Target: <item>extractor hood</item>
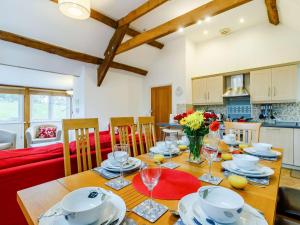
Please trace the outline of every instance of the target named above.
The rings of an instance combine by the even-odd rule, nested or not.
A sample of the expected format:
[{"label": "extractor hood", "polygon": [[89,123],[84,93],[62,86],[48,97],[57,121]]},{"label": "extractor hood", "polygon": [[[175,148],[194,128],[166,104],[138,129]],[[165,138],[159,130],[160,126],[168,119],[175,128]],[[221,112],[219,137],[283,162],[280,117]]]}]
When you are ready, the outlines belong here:
[{"label": "extractor hood", "polygon": [[249,92],[246,90],[244,80],[244,75],[242,74],[238,75],[235,75],[226,77],[226,91],[223,96],[224,97],[236,97],[245,96],[249,96]]}]

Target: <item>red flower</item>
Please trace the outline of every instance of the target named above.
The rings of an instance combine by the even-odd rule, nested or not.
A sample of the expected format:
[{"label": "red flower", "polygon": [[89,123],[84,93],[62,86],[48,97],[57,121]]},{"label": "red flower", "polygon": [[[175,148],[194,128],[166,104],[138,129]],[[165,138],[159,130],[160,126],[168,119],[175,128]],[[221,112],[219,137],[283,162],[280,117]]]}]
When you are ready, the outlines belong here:
[{"label": "red flower", "polygon": [[195,112],[193,108],[189,109],[188,109],[186,113],[188,115],[189,115]]},{"label": "red flower", "polygon": [[211,113],[207,112],[206,112],[203,114],[205,119],[210,119],[211,117]]},{"label": "red flower", "polygon": [[210,130],[215,131],[219,130],[220,126],[220,123],[217,121],[215,121],[211,123],[209,127],[210,127]]}]

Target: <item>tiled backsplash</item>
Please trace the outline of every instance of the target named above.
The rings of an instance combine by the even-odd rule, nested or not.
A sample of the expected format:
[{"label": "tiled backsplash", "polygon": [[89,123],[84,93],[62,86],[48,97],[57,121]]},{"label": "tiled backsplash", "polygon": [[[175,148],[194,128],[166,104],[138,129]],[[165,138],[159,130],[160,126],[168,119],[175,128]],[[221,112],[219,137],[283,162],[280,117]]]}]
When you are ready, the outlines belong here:
[{"label": "tiled backsplash", "polygon": [[[286,121],[300,121],[300,102],[298,103],[284,103],[272,104],[273,108],[273,112],[276,119]],[[228,117],[227,107],[225,103],[224,105],[198,106],[194,107],[198,110],[211,110],[215,112],[216,113],[221,113]],[[260,110],[261,105],[256,104],[252,104],[252,115],[251,117],[255,120],[259,120]]]}]

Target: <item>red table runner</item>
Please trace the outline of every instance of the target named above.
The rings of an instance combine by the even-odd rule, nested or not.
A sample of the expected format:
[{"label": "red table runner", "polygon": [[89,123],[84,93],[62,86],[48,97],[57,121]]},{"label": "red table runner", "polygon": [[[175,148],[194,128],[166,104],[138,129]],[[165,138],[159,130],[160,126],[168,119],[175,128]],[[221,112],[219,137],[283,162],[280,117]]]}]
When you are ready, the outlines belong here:
[{"label": "red table runner", "polygon": [[[201,186],[201,182],[197,178],[190,174],[182,171],[169,169],[162,169],[162,173],[159,182],[153,191],[153,198],[167,200],[178,200],[188,194],[196,192]],[[132,183],[135,189],[139,192],[147,196],[150,196],[150,193],[147,188],[143,183],[139,172],[133,179]]]}]

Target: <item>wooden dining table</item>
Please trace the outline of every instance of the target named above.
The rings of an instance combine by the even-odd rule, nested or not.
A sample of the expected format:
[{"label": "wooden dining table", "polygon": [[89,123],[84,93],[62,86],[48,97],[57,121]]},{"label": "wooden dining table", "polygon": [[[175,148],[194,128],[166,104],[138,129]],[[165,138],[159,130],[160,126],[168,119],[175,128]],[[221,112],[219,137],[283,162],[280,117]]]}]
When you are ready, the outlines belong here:
[{"label": "wooden dining table", "polygon": [[[134,220],[139,225],[145,225],[152,224],[131,211],[135,206],[148,198],[148,197],[136,191],[132,184],[118,191],[117,192],[104,184],[108,181],[92,170],[90,170],[55,180],[22,190],[18,191],[17,196],[17,200],[29,225],[34,225],[38,224],[38,217],[63,198],[68,193],[82,187],[95,186],[107,189],[120,196],[125,201],[127,209],[126,216]],[[260,163],[271,168],[275,171],[274,175],[270,177],[270,184],[267,186],[259,186],[248,184],[243,190],[239,190],[232,188],[228,181],[224,176],[222,171],[221,162],[217,162],[213,163],[213,175],[224,178],[220,185],[224,187],[229,188],[237,192],[244,198],[245,202],[263,213],[269,225],[273,225],[275,218],[277,199],[277,195],[280,177],[282,160],[280,159],[276,161],[268,161],[262,160]],[[175,169],[187,172],[197,177],[208,172],[208,166],[206,162],[199,164],[194,164],[187,161],[188,157],[188,153],[184,153],[176,157],[172,158],[172,161],[177,163],[181,166]],[[173,225],[178,219],[168,210],[162,217],[157,220],[154,224],[167,225]],[[177,210],[178,200],[162,200],[156,199],[156,201],[166,206],[171,210]],[[138,158],[147,163],[155,163],[149,154],[139,155]],[[138,172],[126,176],[126,179],[131,180]],[[202,185],[209,185],[208,183],[202,182]]]}]

